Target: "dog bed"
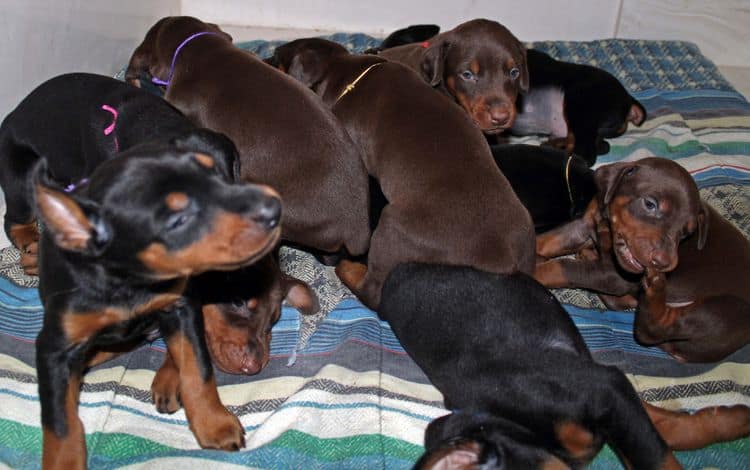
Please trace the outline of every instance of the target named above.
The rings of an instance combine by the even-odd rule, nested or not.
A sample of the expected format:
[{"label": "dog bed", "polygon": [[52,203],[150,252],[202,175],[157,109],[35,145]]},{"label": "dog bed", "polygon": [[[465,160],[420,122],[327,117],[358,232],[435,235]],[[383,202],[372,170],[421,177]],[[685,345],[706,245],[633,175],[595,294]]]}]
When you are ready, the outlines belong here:
[{"label": "dog bed", "polygon": [[[199,449],[182,412],[160,416],[150,401],[150,383],[163,358],[164,344],[159,340],[93,369],[85,376],[79,410],[86,430],[90,468],[134,467],[169,468],[192,466],[290,468],[410,468],[421,454],[424,429],[431,420],[446,413],[440,395],[405,353],[387,325],[355,299],[338,281],[333,273],[304,252],[284,248],[282,255],[283,269],[311,283],[321,298],[322,313],[302,320],[296,310],[286,307],[273,331],[272,360],[267,368],[253,378],[217,373],[222,401],[239,417],[246,430],[247,448],[234,453]],[[593,64],[613,72],[646,107],[649,117],[644,124],[611,141],[611,153],[599,157],[598,165],[654,155],[678,161],[692,173],[705,199],[750,237],[750,104],[739,95],[692,43],[672,41],[605,40],[590,42],[546,42],[533,45],[562,60]],[[594,297],[579,290],[556,291],[598,360],[623,368],[643,398],[665,408],[692,410],[714,404],[750,404],[750,346],[718,364],[680,365],[658,349],[639,347],[632,338],[632,313],[605,311]],[[18,253],[11,247],[0,251],[0,466],[35,468],[40,465],[41,439],[40,412],[34,363],[34,339],[42,324],[42,311],[36,289],[36,279],[24,276],[17,266]],[[676,454],[686,468],[750,468],[750,438],[690,452]],[[376,46],[380,40],[361,34],[331,36],[355,52]],[[606,447],[591,465],[596,469],[622,468],[613,452]],[[239,45],[265,58],[279,42],[252,41]],[[536,142],[535,138],[521,138],[518,142]]]}]

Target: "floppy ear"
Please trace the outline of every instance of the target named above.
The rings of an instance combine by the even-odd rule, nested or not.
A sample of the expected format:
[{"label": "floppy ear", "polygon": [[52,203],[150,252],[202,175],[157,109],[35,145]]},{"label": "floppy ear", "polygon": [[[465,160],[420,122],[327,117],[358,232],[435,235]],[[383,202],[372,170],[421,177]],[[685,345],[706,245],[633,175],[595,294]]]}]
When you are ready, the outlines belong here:
[{"label": "floppy ear", "polygon": [[288,61],[279,60],[282,67],[285,61],[288,64],[286,72],[291,76],[305,85],[306,87],[311,88],[316,84],[321,81],[324,76],[329,63],[328,57],[324,57],[320,54],[311,50],[294,54]]},{"label": "floppy ear", "polygon": [[640,126],[645,120],[647,115],[645,109],[641,103],[634,99],[632,99],[632,103],[630,109],[628,113],[627,120],[637,126]]},{"label": "floppy ear", "polygon": [[178,148],[186,150],[203,152],[211,155],[216,163],[216,167],[226,181],[232,183],[240,181],[240,160],[237,149],[232,140],[225,135],[205,128],[201,128],[190,132],[186,135],[171,139],[170,143]]},{"label": "floppy ear", "polygon": [[597,187],[601,205],[603,207],[607,206],[610,202],[615,192],[621,181],[622,177],[630,171],[637,171],[637,165],[633,162],[624,162],[620,163],[615,163],[603,166],[599,168],[595,171],[594,176]]},{"label": "floppy ear", "polygon": [[306,315],[316,314],[319,310],[319,306],[317,296],[307,283],[292,277],[282,274],[282,287],[284,294],[284,299],[292,306],[299,310],[301,314]]},{"label": "floppy ear", "polygon": [[99,206],[94,202],[70,195],[50,185],[47,175],[47,169],[46,160],[42,159],[32,173],[32,185],[36,210],[45,230],[49,231],[55,244],[63,250],[94,256],[101,254],[111,239],[111,230],[101,214]]},{"label": "floppy ear", "polygon": [[697,232],[698,230],[697,246],[700,251],[706,244],[709,226],[709,216],[710,212],[705,201],[701,201],[701,208],[698,215],[697,219],[698,225]]},{"label": "floppy ear", "polygon": [[439,85],[442,81],[444,70],[444,64],[450,44],[449,39],[444,35],[429,44],[423,55],[421,66],[422,77],[433,87]]},{"label": "floppy ear", "polygon": [[134,50],[125,73],[124,80],[140,88],[141,84],[140,79],[150,74],[150,66],[156,62],[154,54],[157,36],[159,31],[169,18],[165,17],[156,22],[147,33],[142,43]]},{"label": "floppy ear", "polygon": [[519,41],[517,44],[520,56],[522,57],[522,64],[519,68],[520,73],[519,82],[519,88],[520,92],[524,94],[528,92],[530,84],[529,83],[529,74],[528,65],[527,50],[524,44]]},{"label": "floppy ear", "polygon": [[485,444],[471,439],[461,439],[447,442],[439,447],[428,452],[418,461],[414,468],[417,469],[457,469],[480,468],[485,468],[480,461],[484,448]]}]

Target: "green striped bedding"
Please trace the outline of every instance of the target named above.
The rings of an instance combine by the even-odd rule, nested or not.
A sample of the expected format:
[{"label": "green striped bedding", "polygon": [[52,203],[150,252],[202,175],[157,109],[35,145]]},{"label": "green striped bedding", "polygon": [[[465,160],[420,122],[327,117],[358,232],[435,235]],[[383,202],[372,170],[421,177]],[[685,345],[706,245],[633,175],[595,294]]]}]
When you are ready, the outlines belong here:
[{"label": "green striped bedding", "polygon": [[[247,449],[234,453],[198,449],[181,410],[173,415],[158,415],[150,401],[150,383],[163,358],[164,344],[158,340],[92,370],[85,378],[79,411],[86,429],[90,468],[186,468],[190,466],[217,468],[410,468],[422,452],[423,430],[431,420],[445,413],[440,396],[399,345],[389,328],[338,284],[332,272],[305,253],[285,248],[281,254],[284,269],[311,282],[321,295],[325,314],[303,320],[294,309],[285,307],[274,330],[271,364],[256,377],[218,375],[222,401],[239,417],[246,431]],[[552,42],[535,44],[562,59],[593,63],[614,72],[646,107],[650,118],[641,126],[612,141],[611,152],[599,158],[599,164],[654,155],[677,160],[692,173],[706,199],[750,237],[750,105],[691,44],[682,42],[608,40],[592,42]],[[641,348],[632,339],[632,313],[605,311],[593,296],[580,291],[556,291],[598,360],[624,369],[642,397],[663,407],[692,410],[712,404],[750,404],[750,347],[738,352],[720,364],[680,365],[659,350]],[[33,345],[43,317],[33,278],[24,277],[16,265],[18,253],[10,248],[0,251],[0,466],[35,469],[40,463],[41,435]],[[750,438],[677,455],[686,468],[750,469]],[[357,51],[377,44],[377,40],[363,35],[340,35],[333,38]],[[618,459],[606,448],[590,466],[596,469],[621,468]],[[241,46],[266,56],[276,43],[254,41]]]}]

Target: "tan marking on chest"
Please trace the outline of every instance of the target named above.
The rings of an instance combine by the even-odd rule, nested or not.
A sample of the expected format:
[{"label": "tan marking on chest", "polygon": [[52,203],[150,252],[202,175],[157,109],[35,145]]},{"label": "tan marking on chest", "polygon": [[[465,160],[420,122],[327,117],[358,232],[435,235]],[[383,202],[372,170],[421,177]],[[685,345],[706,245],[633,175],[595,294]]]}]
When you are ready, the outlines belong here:
[{"label": "tan marking on chest", "polygon": [[150,313],[167,308],[180,298],[188,280],[185,278],[176,283],[170,291],[158,294],[152,297],[147,301],[130,309],[121,307],[108,307],[98,311],[69,311],[63,314],[62,321],[63,330],[69,342],[73,344],[78,344],[86,341],[104,328],[132,319],[138,316]]}]

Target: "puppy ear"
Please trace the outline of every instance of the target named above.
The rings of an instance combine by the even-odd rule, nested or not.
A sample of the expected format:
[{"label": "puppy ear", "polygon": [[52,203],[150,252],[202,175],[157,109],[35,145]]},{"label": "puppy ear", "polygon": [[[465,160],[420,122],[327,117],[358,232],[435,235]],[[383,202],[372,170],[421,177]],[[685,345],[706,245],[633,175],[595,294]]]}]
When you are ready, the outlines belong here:
[{"label": "puppy ear", "polygon": [[157,61],[154,55],[154,49],[157,37],[159,31],[169,18],[165,17],[156,22],[148,31],[142,43],[134,50],[125,73],[124,80],[140,88],[141,84],[140,81],[142,77],[150,74],[150,66]]},{"label": "puppy ear", "polygon": [[205,128],[201,128],[190,132],[186,135],[181,136],[171,139],[170,143],[180,149],[201,152],[211,155],[216,163],[216,168],[225,179],[227,181],[231,183],[240,181],[240,160],[237,149],[232,140],[225,135]]},{"label": "puppy ear", "polygon": [[624,176],[638,170],[637,165],[633,162],[622,162],[602,166],[595,171],[594,176],[597,187],[601,205],[603,207],[609,204],[614,195],[616,190]]},{"label": "puppy ear", "polygon": [[631,106],[628,113],[627,120],[637,126],[640,126],[645,120],[647,115],[645,109],[640,102],[634,99],[633,98]]},{"label": "puppy ear", "polygon": [[[417,469],[457,469],[480,468],[485,468],[481,461],[484,448],[484,444],[474,440],[468,439],[460,439],[447,442],[437,448],[426,453],[417,463],[414,468]],[[501,468],[498,465],[491,468]]]},{"label": "puppy ear", "polygon": [[442,81],[444,70],[444,64],[450,44],[450,41],[443,35],[438,38],[433,42],[428,45],[423,55],[421,66],[422,77],[433,87],[438,86]]},{"label": "puppy ear", "polygon": [[706,244],[709,226],[709,222],[710,218],[709,216],[710,212],[705,201],[701,201],[701,208],[698,214],[697,221],[697,230],[698,234],[697,241],[697,246],[700,251]]},{"label": "puppy ear", "polygon": [[94,202],[67,194],[51,185],[48,178],[46,160],[42,159],[32,173],[32,183],[34,199],[36,210],[45,230],[49,231],[55,244],[64,250],[95,256],[100,255],[106,247],[111,239],[111,230],[100,213],[99,206]]},{"label": "puppy ear", "polygon": [[520,92],[524,94],[528,92],[530,84],[529,83],[529,76],[528,65],[527,50],[524,44],[518,41],[517,46],[520,54],[522,58],[522,64],[519,65],[520,76],[519,79],[519,88]]},{"label": "puppy ear", "polygon": [[319,310],[319,306],[317,297],[313,290],[304,282],[290,276],[282,275],[282,286],[284,293],[284,299],[292,306],[299,310],[301,314],[306,315],[316,314]]},{"label": "puppy ear", "polygon": [[295,54],[288,62],[288,66],[286,72],[291,76],[305,85],[306,87],[311,88],[322,80],[329,63],[328,58],[322,57],[314,51],[305,51]]}]

